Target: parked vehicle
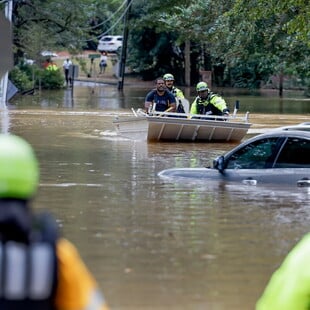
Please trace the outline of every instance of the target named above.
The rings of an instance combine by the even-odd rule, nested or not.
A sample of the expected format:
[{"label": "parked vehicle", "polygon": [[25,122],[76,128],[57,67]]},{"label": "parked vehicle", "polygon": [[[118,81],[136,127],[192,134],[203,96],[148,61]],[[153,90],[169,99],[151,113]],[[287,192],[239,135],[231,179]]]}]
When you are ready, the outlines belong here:
[{"label": "parked vehicle", "polygon": [[41,52],[41,56],[46,57],[58,57],[58,54],[55,53],[51,51],[45,50]]},{"label": "parked vehicle", "polygon": [[122,47],[123,37],[118,35],[116,36],[103,36],[99,41],[97,49],[100,52],[118,52],[120,51]]},{"label": "parked vehicle", "polygon": [[310,123],[303,123],[298,125],[282,127],[256,136],[242,143],[224,155],[220,156],[214,160],[213,167],[201,168],[177,168],[164,170],[159,173],[159,177],[172,178],[184,178],[205,179],[223,181],[239,182],[243,184],[255,185],[262,184],[285,184],[295,186],[306,187],[310,187]]},{"label": "parked vehicle", "polygon": [[32,59],[24,58],[23,60],[24,64],[32,65],[36,62]]}]

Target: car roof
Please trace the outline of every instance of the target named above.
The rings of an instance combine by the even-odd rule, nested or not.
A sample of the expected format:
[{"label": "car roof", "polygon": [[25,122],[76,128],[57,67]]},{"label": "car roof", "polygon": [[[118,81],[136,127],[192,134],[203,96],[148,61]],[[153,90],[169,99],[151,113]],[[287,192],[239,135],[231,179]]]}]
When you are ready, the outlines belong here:
[{"label": "car roof", "polygon": [[297,136],[309,138],[310,136],[310,124],[309,122],[305,122],[300,124],[285,126],[276,128],[256,136],[254,138],[258,137],[267,136],[276,136],[274,135],[283,136]]},{"label": "car roof", "polygon": [[309,123],[303,123],[299,124],[296,124],[296,125],[280,127],[273,129],[261,134],[259,134],[242,142],[242,143],[235,147],[223,155],[226,157],[233,153],[238,149],[242,148],[245,145],[264,138],[277,137],[292,137],[301,138],[305,139],[310,140],[310,132],[309,127],[310,127]]},{"label": "car roof", "polygon": [[308,131],[310,132],[310,122],[306,122],[302,123],[299,123],[301,124],[286,126],[278,128],[281,130],[291,131],[291,130]]}]

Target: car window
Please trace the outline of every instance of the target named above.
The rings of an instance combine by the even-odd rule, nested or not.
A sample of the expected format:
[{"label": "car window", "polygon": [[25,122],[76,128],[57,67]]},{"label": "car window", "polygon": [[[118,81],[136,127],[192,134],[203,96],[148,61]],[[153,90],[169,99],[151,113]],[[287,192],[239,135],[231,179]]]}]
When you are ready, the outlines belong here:
[{"label": "car window", "polygon": [[310,141],[305,139],[299,138],[288,138],[285,144],[282,148],[275,165],[275,168],[310,168]]},{"label": "car window", "polygon": [[276,137],[274,138],[266,138],[258,140],[246,145],[242,148],[238,150],[228,158],[227,162],[226,167],[228,169],[261,169],[271,167],[275,156],[275,151],[284,140]]}]

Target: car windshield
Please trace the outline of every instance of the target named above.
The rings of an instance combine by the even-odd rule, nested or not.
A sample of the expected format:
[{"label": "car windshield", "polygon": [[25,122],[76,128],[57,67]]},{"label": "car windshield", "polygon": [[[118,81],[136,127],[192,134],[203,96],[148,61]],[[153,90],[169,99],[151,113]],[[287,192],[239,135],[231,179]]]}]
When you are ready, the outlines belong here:
[{"label": "car windshield", "polygon": [[228,169],[261,169],[271,167],[273,162],[274,156],[274,152],[278,147],[279,143],[283,142],[283,140],[276,137],[272,138],[267,138],[260,140],[256,141],[245,146],[237,151],[228,159],[226,167]]}]

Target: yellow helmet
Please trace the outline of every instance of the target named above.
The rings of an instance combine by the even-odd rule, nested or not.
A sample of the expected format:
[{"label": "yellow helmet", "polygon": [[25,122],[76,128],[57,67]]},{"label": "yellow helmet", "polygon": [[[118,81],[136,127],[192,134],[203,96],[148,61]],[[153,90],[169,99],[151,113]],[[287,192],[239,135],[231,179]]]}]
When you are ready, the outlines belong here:
[{"label": "yellow helmet", "polygon": [[173,75],[169,73],[168,73],[164,75],[163,78],[165,81],[169,81],[167,80],[174,81],[175,80]]},{"label": "yellow helmet", "polygon": [[199,92],[203,91],[208,90],[208,86],[206,82],[199,82],[196,86],[196,91]]}]

